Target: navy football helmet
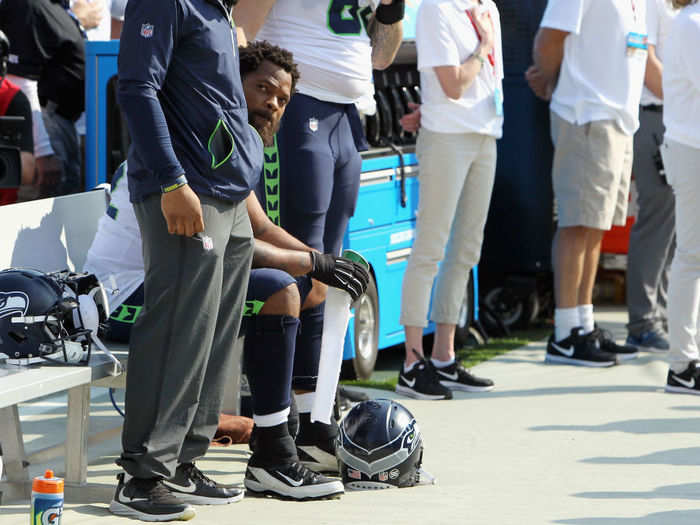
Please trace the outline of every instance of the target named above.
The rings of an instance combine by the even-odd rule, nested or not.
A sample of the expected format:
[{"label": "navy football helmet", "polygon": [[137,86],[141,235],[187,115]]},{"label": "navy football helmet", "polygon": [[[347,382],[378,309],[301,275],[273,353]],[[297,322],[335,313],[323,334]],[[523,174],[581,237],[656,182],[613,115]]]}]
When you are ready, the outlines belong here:
[{"label": "navy football helmet", "polygon": [[106,321],[109,310],[106,294],[94,275],[65,272],[46,273],[21,267],[0,271],[0,354],[9,364],[30,364],[46,360],[63,364],[88,364],[93,341],[98,341],[96,336],[100,324]]},{"label": "navy football helmet", "polygon": [[361,402],[352,408],[341,423],[336,450],[340,471],[344,484],[351,489],[379,489],[395,487],[409,487],[417,484],[420,480],[421,466],[423,451],[422,435],[414,417],[406,408],[397,402],[386,399],[378,399]]}]

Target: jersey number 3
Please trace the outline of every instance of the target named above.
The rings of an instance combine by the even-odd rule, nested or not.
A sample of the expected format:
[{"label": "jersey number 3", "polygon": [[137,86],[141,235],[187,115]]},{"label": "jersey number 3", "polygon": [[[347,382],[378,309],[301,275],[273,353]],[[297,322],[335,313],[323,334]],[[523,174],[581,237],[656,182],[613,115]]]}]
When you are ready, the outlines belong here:
[{"label": "jersey number 3", "polygon": [[333,33],[339,35],[359,35],[364,27],[366,32],[366,29],[368,20],[372,13],[371,7],[367,6],[361,10],[359,9],[358,0],[330,0],[327,17],[328,26]]}]

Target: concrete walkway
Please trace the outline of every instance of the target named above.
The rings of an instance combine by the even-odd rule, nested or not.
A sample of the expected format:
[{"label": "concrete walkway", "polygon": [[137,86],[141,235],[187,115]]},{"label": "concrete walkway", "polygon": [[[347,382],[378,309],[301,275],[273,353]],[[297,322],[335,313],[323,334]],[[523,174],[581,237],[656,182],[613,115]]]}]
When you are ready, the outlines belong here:
[{"label": "concrete walkway", "polygon": [[[402,399],[421,425],[425,444],[424,467],[436,477],[438,484],[375,492],[350,492],[338,501],[299,503],[249,498],[227,507],[199,507],[193,524],[420,524],[502,524],[533,525],[553,523],[591,525],[633,524],[638,525],[700,524],[700,397],[662,393],[667,367],[657,356],[644,355],[631,363],[607,369],[591,369],[543,364],[544,343],[536,343],[475,367],[476,373],[495,379],[498,389],[486,394],[458,394],[452,402],[427,402]],[[117,434],[91,449],[89,480],[97,490],[83,490],[80,502],[67,504],[63,524],[126,524],[135,522],[109,515],[107,508],[117,470],[113,461],[120,447]],[[223,482],[241,483],[248,454],[245,446],[212,450],[199,465],[204,471]],[[597,321],[623,339],[626,316],[621,310],[599,312]],[[0,506],[0,525],[27,524],[28,505]],[[369,391],[377,397],[396,397],[387,391]]]}]

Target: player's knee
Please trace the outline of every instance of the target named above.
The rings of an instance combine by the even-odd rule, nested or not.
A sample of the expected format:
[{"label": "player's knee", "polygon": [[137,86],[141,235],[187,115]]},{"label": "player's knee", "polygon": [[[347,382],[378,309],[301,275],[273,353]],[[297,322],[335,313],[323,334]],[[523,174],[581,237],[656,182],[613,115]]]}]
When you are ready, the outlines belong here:
[{"label": "player's knee", "polygon": [[327,287],[328,286],[318,281],[314,280],[311,290],[307,296],[302,306],[301,310],[306,310],[314,307],[324,302],[326,298]]},{"label": "player's knee", "polygon": [[299,317],[301,299],[295,282],[276,292],[268,298],[259,313],[265,315],[286,315],[294,317]]}]

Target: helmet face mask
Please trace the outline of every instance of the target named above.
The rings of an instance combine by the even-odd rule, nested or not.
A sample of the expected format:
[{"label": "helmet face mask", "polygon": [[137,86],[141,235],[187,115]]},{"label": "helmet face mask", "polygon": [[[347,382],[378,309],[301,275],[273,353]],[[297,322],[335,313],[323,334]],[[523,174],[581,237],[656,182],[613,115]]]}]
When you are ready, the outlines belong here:
[{"label": "helmet face mask", "polygon": [[[61,272],[49,274],[29,269],[8,269],[0,272],[0,356],[6,356],[7,363],[24,365],[45,361],[66,365],[86,365],[90,359],[93,338],[100,323],[105,321],[108,310],[101,309],[90,296],[93,289],[103,290],[94,276]],[[92,318],[86,324],[88,313]],[[87,293],[79,294],[91,286]]]},{"label": "helmet face mask", "polygon": [[336,450],[340,470],[345,486],[350,489],[367,489],[372,490],[396,487],[407,487],[416,485],[420,480],[420,470],[423,452],[422,436],[416,420],[408,410],[397,402],[384,399],[361,402],[353,408],[341,423]]}]

